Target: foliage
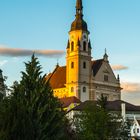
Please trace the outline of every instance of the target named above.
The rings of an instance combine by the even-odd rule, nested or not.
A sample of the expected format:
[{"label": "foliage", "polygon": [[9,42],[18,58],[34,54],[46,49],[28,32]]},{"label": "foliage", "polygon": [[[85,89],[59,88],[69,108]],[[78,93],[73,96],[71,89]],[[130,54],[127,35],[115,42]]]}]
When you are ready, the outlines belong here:
[{"label": "foliage", "polygon": [[102,109],[106,109],[107,101],[107,97],[102,94],[101,93],[101,97],[97,100],[97,105],[99,105]]},{"label": "foliage", "polygon": [[26,68],[26,72],[22,72],[22,78],[20,82],[15,82],[12,88],[12,90],[11,95],[7,97],[1,102],[0,111],[0,139],[5,140],[46,140],[63,139],[64,133],[64,129],[63,131],[65,120],[64,113],[61,108],[61,105],[57,98],[53,97],[53,92],[51,88],[45,78],[45,76],[46,75],[42,76],[41,67],[36,57],[33,55],[31,59],[32,60],[27,63],[25,63]]},{"label": "foliage", "polygon": [[130,127],[131,125],[129,120],[124,120],[122,119],[120,126],[120,127],[119,131],[120,129],[119,134],[121,139],[126,140],[130,139],[131,138],[131,134],[130,130],[131,128]]},{"label": "foliage", "polygon": [[114,140],[118,138],[120,139],[120,138],[124,139],[124,140],[128,138],[128,125],[127,125],[123,123],[122,119],[118,113],[108,111],[106,108],[107,101],[106,100],[103,96],[96,102],[94,100],[93,102],[89,102],[86,106],[81,112],[77,112],[74,119],[75,130],[78,135],[77,139],[80,140]]},{"label": "foliage", "polygon": [[101,108],[97,106],[94,104],[86,106],[86,109],[76,116],[76,130],[79,135],[79,138],[82,140],[87,140],[85,139],[92,140],[108,140],[113,134],[114,136],[115,129],[117,126],[116,127],[116,122],[112,119],[114,119],[114,116],[111,116],[113,115],[106,112]]}]

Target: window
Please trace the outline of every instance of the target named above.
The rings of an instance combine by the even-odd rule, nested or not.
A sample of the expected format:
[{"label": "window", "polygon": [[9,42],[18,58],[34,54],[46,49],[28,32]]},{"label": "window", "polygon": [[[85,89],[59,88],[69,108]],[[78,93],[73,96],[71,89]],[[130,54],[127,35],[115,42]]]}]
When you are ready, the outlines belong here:
[{"label": "window", "polygon": [[137,133],[139,133],[139,129],[137,127]]},{"label": "window", "polygon": [[71,67],[73,70],[74,66],[74,62],[71,62]]},{"label": "window", "polygon": [[104,75],[104,81],[108,82],[108,79],[109,81],[108,75]]},{"label": "window", "polygon": [[133,129],[133,133],[135,133],[135,129]]},{"label": "window", "polygon": [[83,68],[86,69],[86,62],[83,62]]},{"label": "window", "polygon": [[86,41],[84,41],[83,44],[83,51],[86,51]]},{"label": "window", "polygon": [[83,37],[83,39],[86,39],[87,38],[85,34]]},{"label": "window", "polygon": [[74,87],[71,87],[71,92],[74,92]]},{"label": "window", "polygon": [[86,87],[83,87],[83,92],[86,92]]},{"label": "window", "polygon": [[71,42],[71,51],[74,51],[74,42]]}]

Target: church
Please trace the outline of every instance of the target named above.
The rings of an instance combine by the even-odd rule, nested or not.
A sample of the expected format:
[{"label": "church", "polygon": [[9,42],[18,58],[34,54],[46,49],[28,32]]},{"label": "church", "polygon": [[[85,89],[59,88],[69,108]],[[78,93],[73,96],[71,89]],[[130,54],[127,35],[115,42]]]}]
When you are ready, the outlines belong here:
[{"label": "church", "polygon": [[109,63],[108,56],[106,51],[105,49],[105,53],[101,59],[99,59],[95,60],[91,53],[92,47],[90,41],[88,27],[86,22],[84,21],[83,16],[83,9],[82,0],[77,0],[76,3],[76,11],[75,20],[72,22],[71,27],[69,33],[69,37],[68,42],[66,48],[66,66],[59,66],[57,63],[56,67],[52,73],[50,73],[46,76],[46,80],[49,81],[54,93],[54,95],[58,97],[58,98],[71,97],[75,96],[76,97],[81,101],[92,100],[97,100],[102,94],[108,98],[108,101],[120,100],[121,96],[121,91],[120,80],[119,76],[116,77]]}]

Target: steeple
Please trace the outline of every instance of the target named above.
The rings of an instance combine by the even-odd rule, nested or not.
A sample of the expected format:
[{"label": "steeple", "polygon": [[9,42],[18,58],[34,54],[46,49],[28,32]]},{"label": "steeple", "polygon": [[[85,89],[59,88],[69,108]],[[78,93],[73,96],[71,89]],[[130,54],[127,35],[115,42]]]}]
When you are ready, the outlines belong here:
[{"label": "steeple", "polygon": [[88,33],[87,24],[83,19],[83,11],[82,0],[77,0],[76,5],[76,16],[74,17],[76,17],[74,21],[71,26],[71,30],[70,31],[80,30],[87,31]]},{"label": "steeple", "polygon": [[108,61],[108,57],[106,47],[105,49],[105,53],[103,57],[104,61]]},{"label": "steeple", "polygon": [[83,8],[82,4],[82,0],[77,0],[76,5],[76,18],[82,18],[83,16],[82,10]]},{"label": "steeple", "polygon": [[84,101],[89,99],[89,93],[88,93],[90,86],[90,84],[86,84],[90,82],[91,72],[90,74],[91,69],[87,68],[91,66],[91,45],[89,41],[89,32],[87,27],[87,23],[83,20],[83,9],[82,0],[75,0],[76,2],[76,7],[75,5],[76,10],[75,19],[71,25],[71,28],[69,34],[69,39],[67,47],[66,56],[66,86],[68,93],[69,96],[75,96],[81,100]]}]

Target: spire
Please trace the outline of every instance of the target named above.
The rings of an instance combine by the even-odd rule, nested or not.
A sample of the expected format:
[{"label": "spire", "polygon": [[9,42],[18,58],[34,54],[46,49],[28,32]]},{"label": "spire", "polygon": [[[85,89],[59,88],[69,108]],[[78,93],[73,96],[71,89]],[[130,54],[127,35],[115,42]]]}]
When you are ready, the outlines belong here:
[{"label": "spire", "polygon": [[82,8],[83,10],[82,1],[83,0],[77,0],[76,5],[76,18],[79,18],[77,17],[82,18],[83,17]]},{"label": "spire", "polygon": [[59,68],[59,60],[57,59],[56,69],[58,66]]},{"label": "spire", "polygon": [[117,78],[118,82],[120,82],[120,77],[118,73]]},{"label": "spire", "polygon": [[108,57],[106,47],[105,49],[105,53],[103,57],[104,61],[108,61]]},{"label": "spire", "polygon": [[69,31],[82,30],[87,31],[88,33],[87,24],[83,19],[83,9],[82,0],[77,0],[76,3],[76,13],[75,17],[76,17],[74,21],[71,26],[71,30]]},{"label": "spire", "polygon": [[88,46],[91,50],[92,49],[91,45],[91,41],[89,39]]}]

